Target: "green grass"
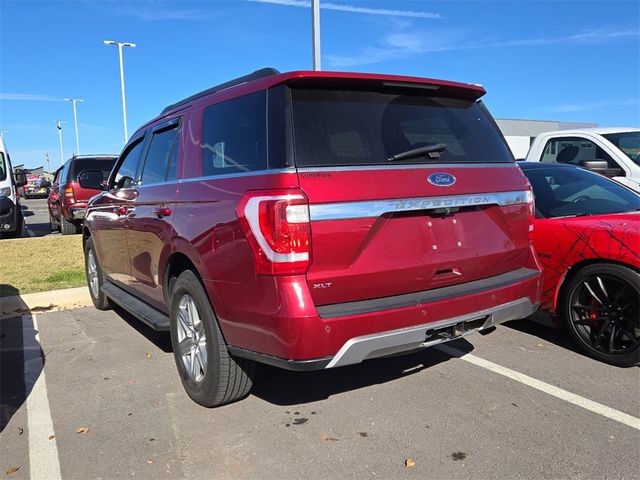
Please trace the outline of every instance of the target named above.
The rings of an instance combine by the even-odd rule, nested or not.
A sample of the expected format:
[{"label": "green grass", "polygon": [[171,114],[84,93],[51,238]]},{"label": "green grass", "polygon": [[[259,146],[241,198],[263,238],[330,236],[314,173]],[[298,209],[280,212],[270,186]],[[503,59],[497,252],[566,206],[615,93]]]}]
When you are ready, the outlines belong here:
[{"label": "green grass", "polygon": [[9,239],[0,241],[0,297],[37,292],[77,287],[86,285],[81,235],[33,238]]}]

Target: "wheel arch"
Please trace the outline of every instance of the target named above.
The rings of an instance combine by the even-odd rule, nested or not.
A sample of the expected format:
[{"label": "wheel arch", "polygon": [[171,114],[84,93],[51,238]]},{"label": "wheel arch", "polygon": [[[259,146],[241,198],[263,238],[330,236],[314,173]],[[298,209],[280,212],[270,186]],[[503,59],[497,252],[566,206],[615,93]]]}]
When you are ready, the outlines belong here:
[{"label": "wheel arch", "polygon": [[83,222],[82,233],[82,240],[83,252],[85,247],[87,241],[90,236],[91,238],[91,233],[88,227]]},{"label": "wheel arch", "polygon": [[554,298],[554,309],[557,316],[557,310],[558,302],[565,293],[567,286],[579,271],[588,266],[603,264],[606,265],[612,265],[621,266],[632,270],[640,274],[640,268],[630,264],[613,259],[605,258],[594,258],[580,261],[573,265],[565,272],[564,276],[558,284]]},{"label": "wheel arch", "polygon": [[[196,265],[196,264],[188,255],[181,251],[172,252],[167,259],[163,275],[163,293],[166,305],[170,311],[171,307],[171,292],[173,284],[181,273],[187,270],[191,270],[196,276],[202,284],[205,291],[206,292],[205,284],[203,278]],[[210,304],[212,300],[209,298]]]}]

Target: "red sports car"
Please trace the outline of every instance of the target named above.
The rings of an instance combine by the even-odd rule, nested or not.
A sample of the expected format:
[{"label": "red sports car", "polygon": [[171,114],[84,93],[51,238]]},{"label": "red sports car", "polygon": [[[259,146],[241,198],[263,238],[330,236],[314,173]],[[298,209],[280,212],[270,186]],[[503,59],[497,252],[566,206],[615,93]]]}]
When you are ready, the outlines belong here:
[{"label": "red sports car", "polygon": [[629,366],[639,364],[640,355],[640,195],[603,176],[571,165],[523,162],[519,164],[533,187],[536,211],[533,233],[533,242],[543,268],[543,290],[541,310],[556,315],[559,324],[564,326],[581,349],[594,358],[619,366]]}]

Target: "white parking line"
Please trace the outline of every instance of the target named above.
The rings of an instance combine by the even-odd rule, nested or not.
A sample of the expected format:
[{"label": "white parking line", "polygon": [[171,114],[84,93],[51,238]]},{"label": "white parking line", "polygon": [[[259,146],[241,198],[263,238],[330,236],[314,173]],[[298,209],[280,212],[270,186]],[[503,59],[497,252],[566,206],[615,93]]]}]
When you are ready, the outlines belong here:
[{"label": "white parking line", "polygon": [[57,480],[61,478],[57,445],[53,428],[48,398],[42,353],[39,347],[40,341],[36,316],[32,314],[22,315],[23,329],[23,341],[25,365],[25,388],[28,395],[26,401],[28,424],[30,475],[31,480]]},{"label": "white parking line", "polygon": [[464,352],[447,345],[440,345],[434,348],[436,348],[451,356],[457,357],[468,362],[526,385],[572,404],[631,427],[640,430],[640,418],[638,418],[572,393],[555,386],[546,383],[518,372],[470,354]]}]

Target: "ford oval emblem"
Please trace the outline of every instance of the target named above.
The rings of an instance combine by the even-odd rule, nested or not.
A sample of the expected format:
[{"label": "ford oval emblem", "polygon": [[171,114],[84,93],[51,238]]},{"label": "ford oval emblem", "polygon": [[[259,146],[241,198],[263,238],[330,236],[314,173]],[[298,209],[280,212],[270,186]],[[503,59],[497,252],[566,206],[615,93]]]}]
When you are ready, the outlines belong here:
[{"label": "ford oval emblem", "polygon": [[437,186],[443,186],[445,187],[453,185],[456,181],[456,179],[454,176],[447,173],[434,173],[429,175],[427,179],[430,184]]}]

